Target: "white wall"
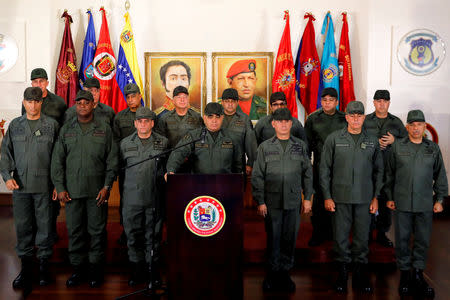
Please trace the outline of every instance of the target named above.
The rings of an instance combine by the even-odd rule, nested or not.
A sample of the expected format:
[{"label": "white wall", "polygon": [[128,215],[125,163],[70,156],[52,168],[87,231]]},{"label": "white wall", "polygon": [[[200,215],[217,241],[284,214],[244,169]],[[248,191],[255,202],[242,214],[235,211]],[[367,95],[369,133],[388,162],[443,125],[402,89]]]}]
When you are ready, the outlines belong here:
[{"label": "white wall", "polygon": [[[276,55],[284,26],[283,11],[289,9],[291,17],[291,35],[293,55],[296,55],[298,45],[306,23],[302,16],[307,12],[312,12],[315,16],[316,39],[320,57],[322,48],[320,31],[326,11],[331,11],[335,28],[335,40],[338,45],[342,23],[340,13],[344,11],[348,13],[351,49],[356,95],[357,99],[367,102],[367,111],[373,110],[371,100],[375,89],[386,88],[392,91],[392,112],[399,115],[404,121],[408,110],[417,107],[423,108],[427,117],[438,131],[447,166],[450,166],[448,141],[450,105],[446,105],[449,88],[443,84],[450,78],[449,56],[444,62],[439,74],[422,77],[420,84],[410,85],[406,79],[409,75],[399,69],[398,65],[393,64],[392,82],[390,65],[391,53],[391,26],[398,32],[424,27],[438,32],[450,48],[450,3],[433,0],[425,2],[416,0],[378,1],[343,0],[338,2],[329,0],[320,1],[268,0],[236,0],[150,1],[136,0],[131,2],[130,14],[142,76],[144,76],[144,52],[208,52],[207,78],[208,102],[211,98],[211,52],[242,51],[272,51]],[[1,0],[0,20],[26,20],[26,78],[24,82],[4,82],[0,76],[0,89],[2,96],[0,107],[0,117],[9,120],[20,113],[20,100],[24,88],[29,85],[29,74],[34,67],[45,67],[49,73],[50,90],[54,89],[55,73],[64,25],[60,17],[66,8],[72,16],[74,22],[71,27],[79,65],[81,61],[83,43],[87,22],[87,8],[93,9],[97,40],[101,24],[100,6],[105,6],[113,48],[117,52],[120,32],[123,26],[124,1],[90,0],[69,1],[65,0],[19,0],[11,1]]]}]

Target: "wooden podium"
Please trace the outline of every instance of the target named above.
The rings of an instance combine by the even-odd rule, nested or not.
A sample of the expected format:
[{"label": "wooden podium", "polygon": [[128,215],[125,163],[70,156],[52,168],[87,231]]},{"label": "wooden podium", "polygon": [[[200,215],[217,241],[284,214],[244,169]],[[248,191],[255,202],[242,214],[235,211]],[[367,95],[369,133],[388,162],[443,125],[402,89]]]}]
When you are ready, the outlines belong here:
[{"label": "wooden podium", "polygon": [[188,174],[176,174],[168,176],[167,195],[167,231],[168,253],[167,261],[168,267],[168,293],[169,299],[243,299],[243,276],[242,272],[243,250],[243,178],[241,174],[198,175]]}]

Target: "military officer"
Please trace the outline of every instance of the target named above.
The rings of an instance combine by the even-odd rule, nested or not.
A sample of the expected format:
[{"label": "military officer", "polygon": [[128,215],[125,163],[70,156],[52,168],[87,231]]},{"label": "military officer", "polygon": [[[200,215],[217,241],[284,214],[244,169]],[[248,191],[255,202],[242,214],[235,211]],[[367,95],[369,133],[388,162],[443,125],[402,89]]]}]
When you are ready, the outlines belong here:
[{"label": "military officer", "polygon": [[[160,163],[157,159],[148,160],[142,163],[132,166],[132,165],[142,161],[151,156],[159,154],[167,149],[168,140],[152,131],[156,117],[156,114],[147,107],[140,107],[136,112],[135,126],[137,131],[121,141],[120,148],[121,165],[126,168],[125,173],[123,200],[123,209],[124,227],[127,236],[128,254],[131,265],[131,275],[128,282],[131,287],[142,282],[151,275],[152,284],[159,285],[161,280],[159,271],[160,261],[160,233],[154,233],[155,229],[163,229],[154,227],[162,206],[159,187],[164,174],[163,169],[164,163]],[[145,270],[146,262],[148,266]]]},{"label": "military officer", "polygon": [[[141,105],[141,98],[142,98],[139,87],[133,83],[129,83],[124,88],[124,92],[126,99],[128,107],[122,111],[118,112],[114,119],[113,125],[113,129],[114,139],[118,147],[123,139],[136,131],[134,124],[136,111]],[[124,175],[122,170],[120,170],[118,175],[119,191],[121,200],[122,199],[123,189],[123,185]],[[126,245],[126,235],[124,229],[121,235],[117,242],[122,245]],[[120,224],[123,224],[122,211],[122,201],[120,201],[119,211],[120,219]]]},{"label": "military officer", "polygon": [[[12,120],[2,142],[0,166],[0,171],[7,188],[13,191],[13,204],[14,222],[17,238],[16,252],[21,259],[22,266],[20,272],[13,282],[13,288],[31,289],[32,278],[32,260],[35,243],[38,249],[36,255],[40,262],[39,282],[41,286],[49,284],[50,280],[48,268],[48,260],[52,253],[52,247],[53,243],[51,223],[52,216],[51,195],[53,189],[50,178],[50,167],[52,150],[58,133],[59,125],[55,120],[41,113],[42,101],[42,90],[37,87],[29,87],[24,90],[23,104],[26,114]],[[34,236],[33,227],[37,228]]]},{"label": "military officer", "polygon": [[[222,128],[226,128],[236,141],[238,141],[243,155],[243,166],[245,164],[246,174],[250,175],[252,171],[253,163],[256,157],[256,153],[257,145],[252,123],[248,116],[241,112],[237,111],[239,97],[237,91],[234,89],[230,88],[223,91],[221,103],[224,109],[224,120],[222,124]],[[247,155],[247,161],[245,161],[245,155]]]},{"label": "military officer", "polygon": [[311,222],[313,229],[312,237],[309,241],[309,246],[319,246],[323,241],[332,239],[331,215],[324,207],[324,199],[320,187],[319,172],[321,155],[323,146],[326,139],[331,133],[347,126],[345,118],[345,114],[337,109],[338,101],[337,91],[333,88],[324,88],[321,95],[321,103],[322,107],[309,115],[305,123],[305,131],[309,148],[309,157],[313,153],[314,199],[313,200]]},{"label": "military officer", "polygon": [[[438,145],[427,139],[423,138],[426,127],[425,118],[423,112],[419,110],[413,110],[408,113],[406,129],[409,137],[399,139],[392,145],[386,165],[386,180],[384,188],[388,200],[387,205],[394,213],[396,245],[395,249],[397,265],[401,272],[399,291],[400,295],[406,295],[412,292],[417,296],[434,297],[434,291],[423,278],[423,270],[425,269],[431,233],[433,213],[443,212],[443,198],[448,195],[448,185],[446,172],[441,152]],[[411,250],[410,241],[412,233],[415,237]],[[411,279],[411,267],[413,270]]]},{"label": "military officer", "polygon": [[191,143],[175,150],[170,155],[167,164],[167,173],[177,173],[182,165],[189,156],[193,163],[193,173],[204,174],[242,173],[242,155],[240,148],[228,133],[228,130],[221,128],[224,117],[223,108],[220,104],[211,102],[206,105],[203,118],[206,128],[199,128],[189,131],[179,142],[177,147],[183,144]]},{"label": "military officer", "polygon": [[[255,126],[255,133],[257,140],[258,146],[264,141],[274,136],[275,132],[274,128],[272,127],[273,113],[274,112],[278,109],[287,107],[286,95],[282,92],[276,92],[271,95],[270,100],[270,106],[272,113],[268,115],[263,117],[259,120]],[[298,120],[292,117],[292,122],[291,135],[300,139],[307,143],[307,139],[302,125]]]},{"label": "military officer", "polygon": [[[346,118],[348,124],[347,128],[336,131],[329,135],[325,141],[322,153],[320,168],[320,182],[324,199],[325,209],[334,213],[332,219],[334,235],[334,247],[336,254],[336,259],[339,265],[339,274],[335,287],[338,292],[347,292],[348,264],[352,262],[356,265],[353,274],[353,288],[362,290],[364,292],[373,292],[367,269],[368,241],[370,222],[370,214],[376,213],[378,206],[377,196],[379,195],[383,182],[383,163],[377,138],[366,133],[362,128],[364,120],[364,105],[358,101],[352,101],[347,105]],[[351,252],[350,250],[349,235],[353,227],[353,238]]]},{"label": "military officer", "polygon": [[111,186],[115,178],[118,166],[118,157],[117,146],[113,139],[112,129],[104,122],[95,120],[93,115],[94,105],[94,99],[90,92],[82,90],[78,92],[76,98],[77,116],[61,128],[58,139],[53,152],[51,168],[51,177],[57,191],[59,200],[65,203],[66,221],[69,239],[69,259],[74,271],[65,284],[69,287],[77,286],[87,277],[86,262],[89,261],[89,283],[91,287],[99,287],[103,281],[103,265],[105,257],[106,237],[107,203]]},{"label": "military officer", "polygon": [[[96,78],[87,78],[83,85],[83,89],[91,92],[94,98],[94,116],[96,120],[104,120],[112,129],[114,120],[115,114],[114,110],[109,106],[100,102],[100,81]],[[64,123],[71,119],[76,117],[76,105],[75,105],[66,110],[64,117]]]},{"label": "military officer", "polygon": [[[396,139],[407,137],[407,132],[401,120],[388,112],[390,104],[390,93],[386,90],[377,90],[374,95],[373,102],[376,111],[366,116],[363,127],[370,134],[376,136],[379,140],[380,147],[382,151],[384,161],[386,161],[391,146]],[[388,247],[393,247],[393,243],[386,235],[390,228],[392,221],[392,215],[386,204],[386,198],[382,190],[379,200],[379,212],[377,216],[373,216],[372,227],[376,227],[377,231],[376,241],[381,245]]]},{"label": "military officer", "polygon": [[[307,154],[307,148],[305,142],[291,135],[292,119],[289,109],[283,108],[274,111],[272,123],[276,133],[273,137],[263,142],[259,147],[252,175],[253,197],[258,205],[257,212],[264,217],[267,235],[267,246],[269,261],[268,273],[263,283],[264,290],[286,289],[291,292],[295,291],[295,284],[289,276],[289,270],[293,267],[295,246],[300,222],[300,212],[309,213],[311,209],[311,197],[313,189],[312,166]],[[305,199],[302,202],[302,191]]]}]

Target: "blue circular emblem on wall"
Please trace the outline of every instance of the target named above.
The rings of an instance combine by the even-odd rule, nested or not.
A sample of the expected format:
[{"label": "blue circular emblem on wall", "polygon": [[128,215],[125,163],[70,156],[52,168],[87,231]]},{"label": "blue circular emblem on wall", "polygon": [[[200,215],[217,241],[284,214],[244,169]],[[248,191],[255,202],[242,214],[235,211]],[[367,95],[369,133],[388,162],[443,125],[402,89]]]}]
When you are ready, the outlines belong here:
[{"label": "blue circular emblem on wall", "polygon": [[397,51],[397,57],[400,64],[404,70],[414,75],[423,76],[432,73],[440,67],[445,57],[445,43],[437,34],[432,31],[425,29],[418,29],[410,32],[403,36],[399,43]]}]

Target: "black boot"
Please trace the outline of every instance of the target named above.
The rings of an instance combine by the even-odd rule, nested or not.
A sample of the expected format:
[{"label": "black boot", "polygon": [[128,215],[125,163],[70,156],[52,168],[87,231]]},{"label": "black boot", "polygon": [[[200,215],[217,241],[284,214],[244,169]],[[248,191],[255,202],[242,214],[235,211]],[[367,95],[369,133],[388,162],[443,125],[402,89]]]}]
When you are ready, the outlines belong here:
[{"label": "black boot", "polygon": [[41,286],[45,286],[51,283],[52,280],[50,275],[49,268],[49,263],[47,258],[41,258],[39,264],[39,285]]},{"label": "black boot", "polygon": [[380,230],[377,234],[376,242],[384,247],[389,248],[393,248],[393,242],[388,238],[384,232],[380,232]]},{"label": "black boot", "polygon": [[66,286],[69,287],[75,287],[79,285],[84,281],[86,280],[86,266],[83,264],[79,265],[75,265],[73,266],[74,270],[72,274],[68,279],[66,282]]},{"label": "black boot", "polygon": [[91,288],[95,288],[99,287],[103,284],[104,280],[103,265],[101,264],[90,264],[89,267],[89,285]]},{"label": "black boot", "polygon": [[339,263],[338,270],[338,277],[335,283],[335,290],[338,292],[342,293],[346,293],[347,291],[348,271],[348,264],[344,263]]},{"label": "black boot", "polygon": [[154,261],[152,264],[152,270],[148,270],[153,273],[151,275],[152,284],[153,288],[160,288],[162,284],[161,271],[160,264],[158,261]]},{"label": "black boot", "polygon": [[418,294],[428,298],[434,298],[435,294],[434,289],[428,285],[428,284],[423,277],[423,271],[419,269],[414,269],[413,274],[413,285],[415,289]]},{"label": "black boot", "polygon": [[134,286],[145,282],[146,278],[145,272],[144,271],[145,267],[145,263],[144,262],[140,262],[136,263],[131,262],[130,265],[130,277],[128,281],[128,285],[130,286]]},{"label": "black boot", "polygon": [[410,291],[410,279],[411,281],[410,271],[401,271],[400,283],[399,284],[398,291],[400,296],[404,296],[409,295]]},{"label": "black boot", "polygon": [[280,290],[289,292],[290,293],[295,292],[296,288],[296,284],[295,283],[290,276],[289,271],[283,271],[281,272],[280,273]]},{"label": "black boot", "polygon": [[31,289],[32,283],[32,257],[21,257],[21,271],[13,281],[12,285],[14,289]]},{"label": "black boot", "polygon": [[370,277],[369,277],[367,264],[356,263],[355,266],[352,278],[352,287],[366,293],[370,293],[374,290],[373,289],[370,282]]},{"label": "black boot", "polygon": [[263,291],[268,292],[276,290],[276,272],[272,271],[268,271],[266,276],[263,282]]}]

